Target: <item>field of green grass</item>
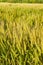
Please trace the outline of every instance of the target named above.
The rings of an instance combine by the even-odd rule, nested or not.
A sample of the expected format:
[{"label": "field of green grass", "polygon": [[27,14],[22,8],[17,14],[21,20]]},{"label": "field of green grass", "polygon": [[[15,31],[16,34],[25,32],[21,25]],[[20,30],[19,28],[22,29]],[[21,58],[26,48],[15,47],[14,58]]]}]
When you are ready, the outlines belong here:
[{"label": "field of green grass", "polygon": [[0,0],[0,2],[5,2],[16,3],[43,3],[43,0]]},{"label": "field of green grass", "polygon": [[0,3],[0,65],[43,65],[43,4],[19,4],[18,2],[18,4]]}]

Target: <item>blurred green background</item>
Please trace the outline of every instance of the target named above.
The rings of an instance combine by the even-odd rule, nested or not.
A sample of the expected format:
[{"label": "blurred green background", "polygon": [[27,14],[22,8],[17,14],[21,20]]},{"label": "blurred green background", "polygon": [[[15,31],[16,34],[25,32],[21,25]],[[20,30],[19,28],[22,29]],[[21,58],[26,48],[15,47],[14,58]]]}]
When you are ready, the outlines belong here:
[{"label": "blurred green background", "polygon": [[9,2],[20,3],[43,3],[43,0],[0,0],[0,2]]}]

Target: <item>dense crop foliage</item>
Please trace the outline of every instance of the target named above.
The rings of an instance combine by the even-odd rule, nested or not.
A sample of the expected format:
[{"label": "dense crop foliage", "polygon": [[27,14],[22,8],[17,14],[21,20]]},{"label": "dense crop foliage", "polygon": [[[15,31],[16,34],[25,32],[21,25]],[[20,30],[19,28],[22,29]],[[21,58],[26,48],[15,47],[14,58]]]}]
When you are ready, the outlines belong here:
[{"label": "dense crop foliage", "polygon": [[27,8],[27,5],[25,8],[25,4],[23,7],[19,5],[20,6],[16,5],[13,5],[9,4],[11,5],[0,4],[0,65],[43,65],[43,8],[38,8],[38,6],[36,7],[29,7],[29,4]]},{"label": "dense crop foliage", "polygon": [[9,2],[20,3],[43,3],[43,0],[0,0],[0,2]]}]

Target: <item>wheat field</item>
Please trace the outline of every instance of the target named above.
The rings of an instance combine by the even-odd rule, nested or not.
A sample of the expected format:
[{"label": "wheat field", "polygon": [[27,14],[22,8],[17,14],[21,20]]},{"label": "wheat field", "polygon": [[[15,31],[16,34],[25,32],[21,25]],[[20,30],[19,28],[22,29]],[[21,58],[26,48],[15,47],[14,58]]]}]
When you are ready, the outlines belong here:
[{"label": "wheat field", "polygon": [[43,4],[13,4],[9,3],[11,4],[7,3],[0,3],[0,65],[43,65]]}]

